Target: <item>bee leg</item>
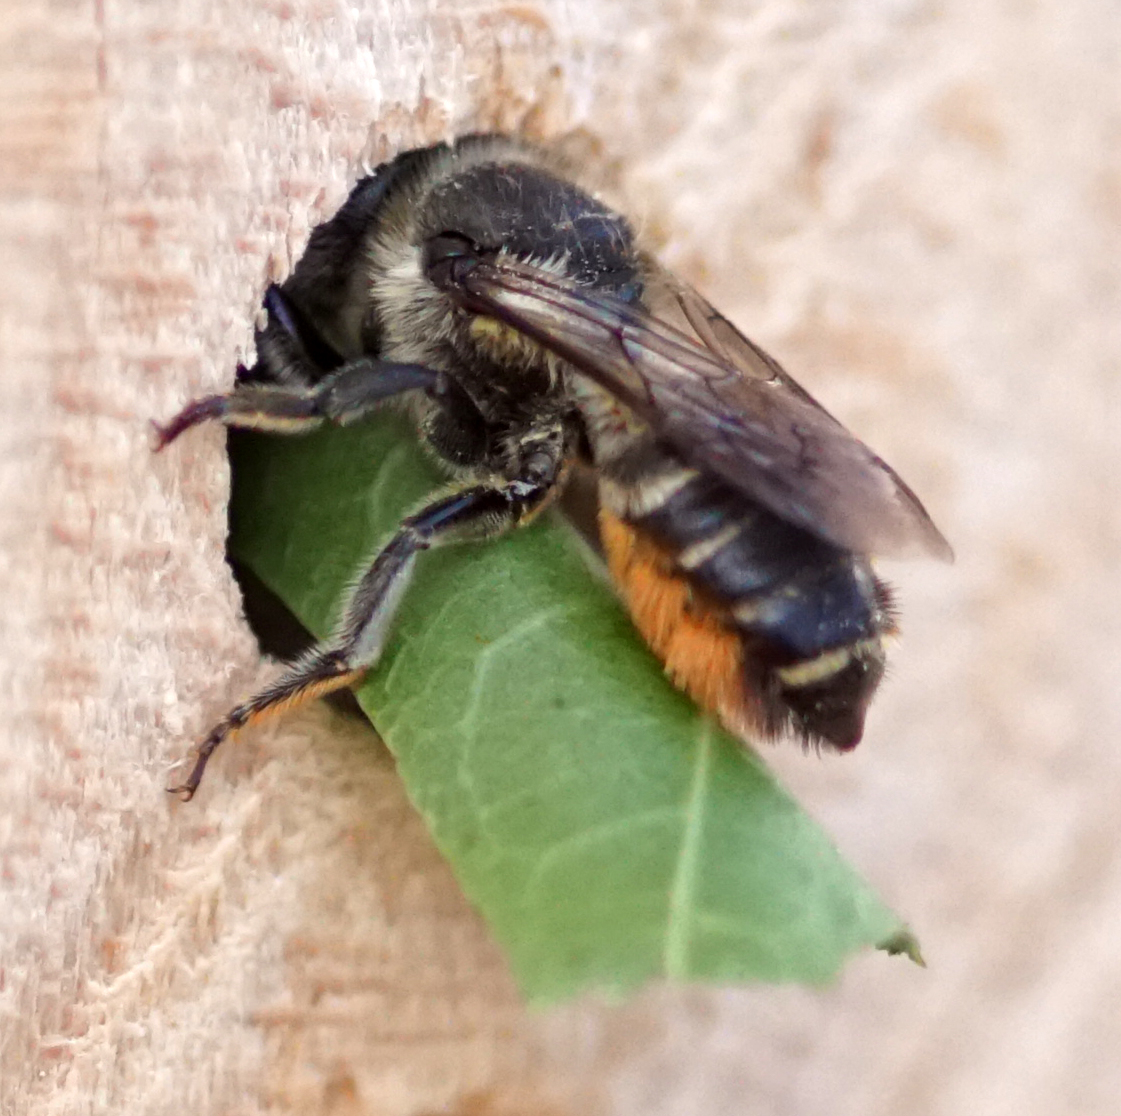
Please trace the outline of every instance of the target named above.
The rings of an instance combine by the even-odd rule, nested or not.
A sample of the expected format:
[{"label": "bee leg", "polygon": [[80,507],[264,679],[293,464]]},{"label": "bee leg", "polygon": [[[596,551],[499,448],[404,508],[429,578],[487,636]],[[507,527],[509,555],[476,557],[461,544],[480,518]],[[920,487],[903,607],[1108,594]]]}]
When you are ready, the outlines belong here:
[{"label": "bee leg", "polygon": [[[263,305],[268,315],[267,327],[257,335],[258,350],[265,358],[265,366],[272,379],[276,374],[278,361],[306,383],[317,382],[325,374],[344,364],[344,358],[321,334],[297,305],[286,296],[282,288],[275,284],[269,284],[263,299]],[[287,343],[280,340],[281,333],[287,339]],[[278,347],[268,342],[281,341]],[[282,375],[280,382],[288,382]]]},{"label": "bee leg", "polygon": [[547,500],[554,487],[553,477],[533,479],[474,485],[436,500],[404,520],[393,538],[382,548],[355,587],[334,636],[313,648],[274,683],[231,711],[203,740],[193,769],[182,785],[168,789],[187,802],[198,788],[210,756],[223,740],[246,725],[358,682],[380,656],[389,624],[411,576],[419,552],[444,543],[494,537],[527,518]]},{"label": "bee leg", "polygon": [[157,453],[191,427],[212,419],[230,426],[279,433],[305,433],[327,421],[343,425],[361,419],[386,399],[411,391],[422,390],[441,403],[451,400],[477,410],[466,394],[448,375],[420,365],[386,362],[364,356],[346,363],[312,387],[241,382],[227,395],[211,395],[190,403],[164,425],[155,424]]}]

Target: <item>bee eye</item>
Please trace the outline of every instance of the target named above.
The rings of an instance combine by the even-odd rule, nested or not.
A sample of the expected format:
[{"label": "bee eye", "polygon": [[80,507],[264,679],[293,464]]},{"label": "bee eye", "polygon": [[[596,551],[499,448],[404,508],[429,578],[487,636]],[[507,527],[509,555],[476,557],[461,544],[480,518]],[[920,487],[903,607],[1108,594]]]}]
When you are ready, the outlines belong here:
[{"label": "bee eye", "polygon": [[426,252],[434,257],[459,256],[466,254],[480,254],[483,250],[480,245],[464,234],[454,231],[448,230],[430,237],[426,242]]},{"label": "bee eye", "polygon": [[483,254],[483,250],[471,239],[455,231],[447,231],[429,238],[424,243],[422,251],[422,265],[427,276],[437,286],[443,288],[457,283]]}]

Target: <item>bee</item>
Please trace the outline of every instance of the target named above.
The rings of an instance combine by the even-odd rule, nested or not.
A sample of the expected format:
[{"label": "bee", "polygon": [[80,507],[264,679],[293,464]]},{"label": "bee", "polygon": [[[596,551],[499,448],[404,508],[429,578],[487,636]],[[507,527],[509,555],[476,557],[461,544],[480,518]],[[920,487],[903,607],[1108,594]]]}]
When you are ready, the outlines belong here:
[{"label": "bee", "polygon": [[230,734],[259,718],[356,683],[378,660],[392,617],[421,552],[446,543],[489,538],[528,522],[559,494],[577,461],[591,466],[597,479],[600,536],[608,570],[633,622],[674,683],[745,742],[788,734],[814,746],[848,751],[862,736],[866,711],[885,671],[884,640],[897,631],[891,592],[872,570],[871,557],[921,552],[948,559],[949,547],[911,488],[697,292],[663,268],[640,247],[628,221],[558,172],[547,154],[508,137],[475,135],[400,155],[359,182],[336,216],[317,228],[290,278],[264,294],[265,323],[256,336],[258,359],[229,393],[195,400],[156,432],[160,449],[203,420],[287,435],[361,419],[390,399],[401,399],[413,414],[420,437],[454,479],[454,486],[408,517],[360,575],[335,630],[271,685],[232,710],[206,737],[179,795],[190,799],[215,748]]}]

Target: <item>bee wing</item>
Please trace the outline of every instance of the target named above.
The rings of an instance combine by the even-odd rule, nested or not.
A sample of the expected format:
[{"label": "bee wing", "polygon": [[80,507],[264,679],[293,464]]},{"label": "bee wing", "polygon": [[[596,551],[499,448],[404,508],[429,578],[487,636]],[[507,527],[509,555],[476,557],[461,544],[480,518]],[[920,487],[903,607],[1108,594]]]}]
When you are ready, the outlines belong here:
[{"label": "bee wing", "polygon": [[740,370],[747,378],[775,382],[824,413],[829,413],[781,367],[778,362],[743,334],[693,287],[656,263],[650,262],[646,265],[654,270],[658,284],[674,302],[676,308],[695,336],[717,359]]},{"label": "bee wing", "polygon": [[951,550],[915,495],[885,462],[846,430],[768,356],[690,288],[671,278],[671,291],[700,342],[651,313],[610,294],[582,287],[540,268],[503,258],[476,263],[456,280],[468,308],[503,321],[559,355],[632,409],[692,467],[711,472],[787,521],[847,550],[894,557],[919,551],[949,559]]}]

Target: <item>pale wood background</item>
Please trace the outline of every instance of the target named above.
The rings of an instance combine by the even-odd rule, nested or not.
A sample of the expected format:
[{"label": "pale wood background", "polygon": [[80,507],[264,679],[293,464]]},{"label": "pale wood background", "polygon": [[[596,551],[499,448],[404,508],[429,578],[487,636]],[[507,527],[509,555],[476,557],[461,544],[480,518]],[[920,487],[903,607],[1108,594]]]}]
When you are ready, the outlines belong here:
[{"label": "pale wood background", "polygon": [[[13,1113],[641,1114],[907,1116],[1112,1114],[1121,1095],[1121,699],[1119,272],[1121,253],[1121,20],[1105,0],[890,2],[543,0],[457,4],[452,0],[185,0],[129,5],[108,0],[7,0],[0,28],[0,561],[7,730],[0,755],[0,1112]],[[772,754],[784,777],[924,939],[928,971],[869,955],[830,989],[652,989],[632,1002],[526,1014],[496,950],[409,810],[387,756],[321,709],[230,748],[191,808],[170,804],[162,789],[201,728],[264,674],[221,557],[227,478],[219,433],[203,432],[153,460],[145,422],[229,381],[265,281],[282,275],[365,163],[458,129],[498,126],[550,137],[577,126],[604,145],[607,180],[679,267],[886,455],[927,499],[960,555],[955,568],[899,567],[906,633],[865,743],[853,758],[820,762],[793,749]]]}]

